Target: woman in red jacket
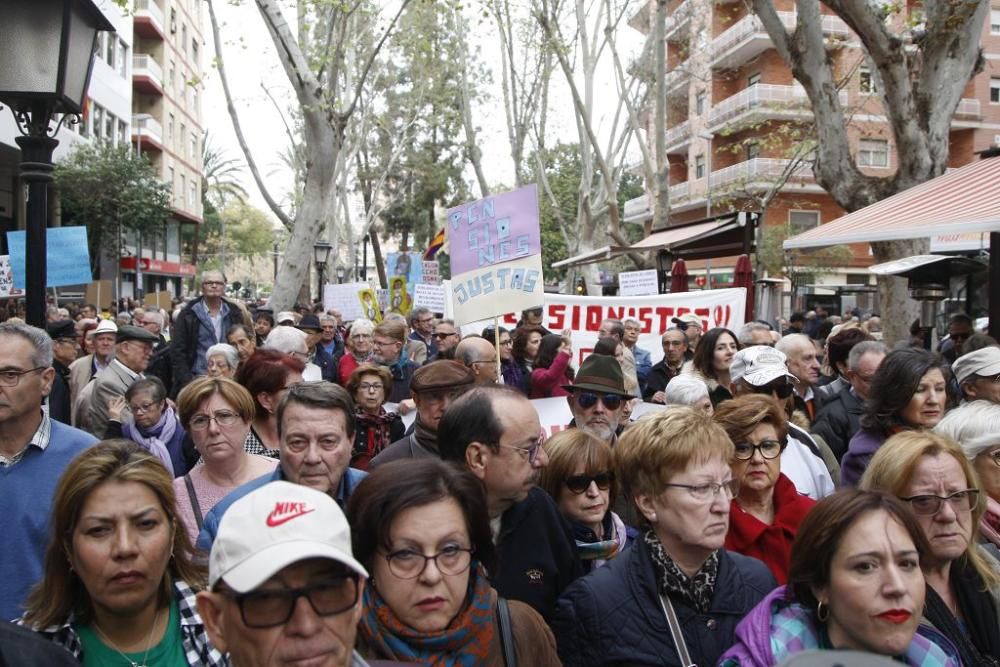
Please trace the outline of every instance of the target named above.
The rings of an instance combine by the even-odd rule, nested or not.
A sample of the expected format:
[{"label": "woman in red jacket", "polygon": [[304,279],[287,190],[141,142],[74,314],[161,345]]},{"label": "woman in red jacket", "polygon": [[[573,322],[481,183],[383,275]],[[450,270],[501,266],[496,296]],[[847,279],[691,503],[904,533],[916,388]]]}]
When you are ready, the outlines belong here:
[{"label": "woman in red jacket", "polygon": [[732,501],[729,516],[729,528],[725,548],[765,562],[780,585],[787,582],[793,541],[803,518],[815,504],[813,500],[799,493],[791,480],[780,472],[781,455],[786,445],[787,430],[784,414],[774,397],[761,394],[749,394],[722,402],[715,409],[714,420],[725,429],[735,448],[735,457],[731,465],[734,478],[740,481],[739,491]]},{"label": "woman in red jacket", "polygon": [[573,383],[573,373],[570,363],[572,356],[572,346],[569,338],[558,334],[547,334],[542,338],[530,378],[530,399],[567,396],[569,393],[561,386]]}]

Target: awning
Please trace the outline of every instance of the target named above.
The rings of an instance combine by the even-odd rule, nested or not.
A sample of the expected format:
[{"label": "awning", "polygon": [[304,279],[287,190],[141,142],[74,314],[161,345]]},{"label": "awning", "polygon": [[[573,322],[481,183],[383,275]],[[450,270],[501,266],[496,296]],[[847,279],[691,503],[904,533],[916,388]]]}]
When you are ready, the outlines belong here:
[{"label": "awning", "polygon": [[784,249],[812,248],[851,243],[884,241],[974,233],[1000,232],[1000,157],[982,159],[899,193],[859,210],[785,240]]},{"label": "awning", "polygon": [[702,259],[744,252],[746,214],[730,214],[725,216],[670,227],[654,232],[649,236],[630,246],[607,246],[553,263],[553,268],[581,265],[603,261],[632,252],[667,252],[676,258],[695,259]]}]

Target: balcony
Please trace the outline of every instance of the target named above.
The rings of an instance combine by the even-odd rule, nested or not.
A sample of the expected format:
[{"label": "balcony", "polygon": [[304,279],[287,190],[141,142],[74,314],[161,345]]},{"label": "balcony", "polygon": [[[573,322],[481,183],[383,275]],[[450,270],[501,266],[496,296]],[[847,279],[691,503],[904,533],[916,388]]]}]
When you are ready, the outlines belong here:
[{"label": "balcony", "polygon": [[163,77],[161,65],[150,54],[134,53],[133,58],[133,89],[143,93],[163,95],[162,83]]},{"label": "balcony", "polygon": [[685,181],[668,187],[671,208],[683,202],[689,198],[689,182]]},{"label": "balcony", "polygon": [[685,0],[666,18],[665,33],[666,41],[679,41],[685,37],[690,26],[693,10],[691,0]]},{"label": "balcony", "polygon": [[133,26],[135,33],[140,37],[146,39],[156,39],[161,40],[165,39],[163,9],[153,0],[134,0]]},{"label": "balcony", "polygon": [[666,152],[669,154],[679,154],[686,153],[686,150],[690,143],[691,136],[690,121],[685,121],[677,125],[666,130],[665,135],[665,140]]},{"label": "balcony", "polygon": [[[765,84],[755,84],[745,89],[713,106],[709,113],[708,126],[710,131],[716,131],[725,125],[731,126],[747,120],[758,120],[762,118],[785,119],[807,117],[812,115],[809,101],[804,89],[798,84],[792,86]],[[840,91],[839,96],[842,107],[848,104],[848,95],[846,91]]]},{"label": "balcony", "polygon": [[[785,159],[763,158],[755,158],[711,172],[711,188],[714,190],[732,187],[743,189],[754,189],[760,187],[770,187],[780,178],[787,168],[790,161]],[[800,161],[785,183],[805,185],[816,185],[810,163],[806,161]]]},{"label": "balcony", "polygon": [[145,150],[149,149],[162,150],[162,126],[156,118],[149,114],[132,114],[131,133],[134,142],[140,150]]},{"label": "balcony", "polygon": [[980,100],[972,98],[963,98],[960,101],[953,115],[952,127],[960,128],[979,127],[982,120],[982,116]]},{"label": "balcony", "polygon": [[691,62],[687,59],[666,74],[665,81],[668,96],[684,95],[686,98],[688,87],[691,81],[691,73],[688,67]]},{"label": "balcony", "polygon": [[[712,40],[711,48],[712,68],[729,69],[738,66],[772,47],[772,43],[766,30],[758,17],[753,14],[744,17]],[[822,20],[823,32],[828,37],[846,38],[850,33],[849,29],[842,19],[833,15],[823,15]],[[796,26],[796,12],[776,12],[787,31],[793,31]]]}]

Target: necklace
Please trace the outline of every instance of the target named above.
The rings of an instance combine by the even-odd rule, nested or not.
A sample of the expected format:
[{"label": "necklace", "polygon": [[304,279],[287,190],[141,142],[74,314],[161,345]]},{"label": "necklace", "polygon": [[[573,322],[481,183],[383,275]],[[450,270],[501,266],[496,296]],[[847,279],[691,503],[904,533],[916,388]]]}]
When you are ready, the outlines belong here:
[{"label": "necklace", "polygon": [[162,610],[158,610],[154,619],[146,644],[147,647],[140,664],[130,659],[101,629],[95,620],[93,626],[99,636],[112,648],[132,667],[147,667],[147,661],[151,646],[152,637],[155,632],[160,616]]}]

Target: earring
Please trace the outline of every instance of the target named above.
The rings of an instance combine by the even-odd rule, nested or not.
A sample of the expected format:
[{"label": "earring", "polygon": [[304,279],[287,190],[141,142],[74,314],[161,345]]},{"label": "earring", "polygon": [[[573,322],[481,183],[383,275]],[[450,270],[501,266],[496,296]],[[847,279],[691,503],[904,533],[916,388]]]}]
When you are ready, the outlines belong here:
[{"label": "earring", "polygon": [[817,620],[822,623],[826,623],[828,621],[830,614],[829,607],[825,605],[822,601],[818,601],[816,611]]}]

